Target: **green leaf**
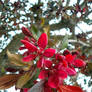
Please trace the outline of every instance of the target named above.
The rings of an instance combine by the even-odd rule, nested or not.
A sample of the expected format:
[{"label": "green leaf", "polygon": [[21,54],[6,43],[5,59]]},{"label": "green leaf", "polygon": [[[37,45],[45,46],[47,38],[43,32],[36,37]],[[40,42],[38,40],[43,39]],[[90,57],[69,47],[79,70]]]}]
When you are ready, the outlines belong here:
[{"label": "green leaf", "polygon": [[23,88],[30,88],[34,85],[34,81],[37,80],[39,73],[39,69],[37,69],[36,73],[26,84],[26,86],[25,84]]},{"label": "green leaf", "polygon": [[50,34],[50,26],[48,25],[49,26],[45,26],[43,29],[46,34],[47,34],[49,40]]},{"label": "green leaf", "polygon": [[30,76],[30,72],[27,72],[19,78],[16,84],[17,89],[18,88],[21,88],[29,81],[31,77]]},{"label": "green leaf", "polygon": [[62,41],[61,49],[67,48],[68,46],[68,35],[66,34]]},{"label": "green leaf", "polygon": [[32,26],[32,31],[33,35],[37,40],[41,34],[41,33],[33,24]]}]

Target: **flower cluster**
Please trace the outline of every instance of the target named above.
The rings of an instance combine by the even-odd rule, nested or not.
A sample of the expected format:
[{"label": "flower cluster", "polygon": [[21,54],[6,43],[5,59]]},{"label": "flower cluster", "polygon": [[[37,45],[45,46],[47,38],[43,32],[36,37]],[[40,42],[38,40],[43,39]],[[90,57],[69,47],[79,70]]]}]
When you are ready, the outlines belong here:
[{"label": "flower cluster", "polygon": [[[56,51],[56,49],[52,48],[48,48],[48,38],[46,33],[42,33],[38,40],[38,42],[34,37],[33,38],[31,33],[27,28],[23,27],[22,29],[23,33],[27,36],[24,38],[25,39],[20,41],[25,45],[22,47],[20,47],[20,50],[27,49],[27,51],[22,55],[24,56],[23,61],[26,62],[33,62],[33,60],[37,60],[37,68],[41,69],[40,70],[40,72],[38,78],[44,80],[45,80],[44,87],[44,92],[47,92],[48,89],[49,92],[53,92],[52,89],[52,88],[56,88],[56,89],[61,85],[63,84],[64,79],[68,78],[66,77],[68,76],[72,76],[76,75],[76,71],[75,68],[80,68],[86,65],[86,63],[82,60],[77,58],[77,54],[79,53],[70,53],[70,51],[66,50],[62,53],[62,54]],[[30,36],[31,36],[31,39],[27,38]]]}]

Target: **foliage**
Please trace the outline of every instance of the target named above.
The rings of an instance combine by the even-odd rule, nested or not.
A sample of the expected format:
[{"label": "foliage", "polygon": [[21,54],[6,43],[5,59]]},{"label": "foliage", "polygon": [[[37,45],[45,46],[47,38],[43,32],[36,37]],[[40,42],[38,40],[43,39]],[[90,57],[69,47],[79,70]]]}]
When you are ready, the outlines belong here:
[{"label": "foliage", "polygon": [[[39,0],[34,4],[32,4],[30,0],[20,0],[16,1],[13,3],[9,0],[0,0],[0,37],[3,38],[4,36],[4,41],[0,40],[1,47],[0,60],[0,89],[6,89],[14,85],[22,92],[41,92],[41,91],[46,92],[47,90],[50,92],[67,92],[65,91],[73,92],[74,90],[78,90],[74,92],[83,92],[81,88],[78,86],[80,86],[77,82],[77,78],[79,74],[83,74],[86,76],[92,76],[92,61],[91,63],[92,57],[92,45],[91,40],[92,42],[92,37],[88,38],[88,37],[90,33],[91,35],[92,31],[88,29],[85,33],[81,30],[79,34],[76,34],[76,32],[75,28],[78,27],[79,23],[83,22],[91,26],[92,22],[92,18],[91,20],[89,16],[92,14],[92,1],[90,0],[76,0],[76,1],[73,5],[69,4],[73,1],[69,0],[46,0],[46,3],[41,0]],[[62,34],[57,35],[55,34],[55,30],[60,30],[62,29],[64,28],[70,32],[72,34],[68,34],[62,35],[64,30],[62,30]],[[64,80],[68,78],[66,77],[70,77],[72,82],[72,86],[68,85]],[[6,41],[12,38],[11,42],[7,45],[6,46]],[[53,20],[59,20],[58,22],[52,23],[50,22]],[[13,38],[11,32],[15,32],[15,36]],[[26,27],[21,28],[21,25],[25,25]],[[11,53],[16,53],[17,51],[17,54],[13,54]],[[8,71],[11,74],[7,74]],[[22,33],[20,33],[22,28]],[[23,51],[22,55],[20,52],[22,52]],[[88,83],[91,85],[91,82]],[[41,90],[39,91],[38,90],[39,88]],[[38,82],[38,78],[40,79]],[[75,70],[78,69],[78,71]],[[74,48],[71,47],[73,46]],[[18,74],[15,73],[17,72]]]}]

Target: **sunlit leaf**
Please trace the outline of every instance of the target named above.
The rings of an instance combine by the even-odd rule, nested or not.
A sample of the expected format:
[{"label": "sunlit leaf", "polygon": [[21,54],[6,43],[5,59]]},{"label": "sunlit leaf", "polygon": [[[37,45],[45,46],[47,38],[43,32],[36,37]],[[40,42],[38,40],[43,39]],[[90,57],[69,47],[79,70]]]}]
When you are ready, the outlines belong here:
[{"label": "sunlit leaf", "polygon": [[45,26],[43,29],[46,34],[47,34],[49,40],[50,34],[50,26]]},{"label": "sunlit leaf", "polygon": [[30,72],[27,72],[19,78],[16,84],[17,89],[18,88],[21,88],[29,81],[31,77]]},{"label": "sunlit leaf", "polygon": [[20,55],[16,54],[11,54],[7,49],[7,54],[10,61],[10,63],[11,63],[17,66],[29,66],[26,62],[22,62],[22,57]]},{"label": "sunlit leaf", "polygon": [[45,19],[43,18],[41,18],[41,26],[43,26],[45,22]]},{"label": "sunlit leaf", "polygon": [[34,81],[36,81],[38,78],[39,73],[39,69],[38,68],[35,74],[26,84],[27,85],[22,86],[25,88],[30,88],[35,84]]},{"label": "sunlit leaf", "polygon": [[68,44],[68,35],[65,35],[65,36],[62,41],[61,49],[67,48]]}]

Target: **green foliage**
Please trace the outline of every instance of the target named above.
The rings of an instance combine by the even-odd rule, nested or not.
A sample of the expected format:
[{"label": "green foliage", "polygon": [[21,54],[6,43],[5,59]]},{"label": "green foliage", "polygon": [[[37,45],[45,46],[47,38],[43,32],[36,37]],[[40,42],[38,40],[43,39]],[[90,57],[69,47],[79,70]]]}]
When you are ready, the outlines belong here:
[{"label": "green foliage", "polygon": [[62,41],[61,49],[64,49],[68,47],[68,35],[66,34]]}]

